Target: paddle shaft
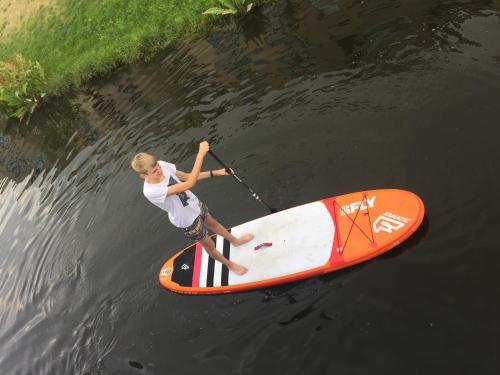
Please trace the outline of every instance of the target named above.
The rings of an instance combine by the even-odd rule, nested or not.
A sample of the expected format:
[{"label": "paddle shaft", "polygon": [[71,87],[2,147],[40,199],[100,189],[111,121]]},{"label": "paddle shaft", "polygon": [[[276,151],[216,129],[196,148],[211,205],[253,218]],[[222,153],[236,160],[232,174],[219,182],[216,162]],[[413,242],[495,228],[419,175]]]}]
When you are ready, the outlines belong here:
[{"label": "paddle shaft", "polygon": [[209,150],[209,154],[220,164],[221,164],[229,175],[231,175],[234,179],[247,188],[247,189],[256,200],[264,206],[272,213],[278,212],[277,211],[277,210],[268,205],[259,195],[255,193],[253,189],[247,185],[244,181],[233,172],[231,170],[218,156],[213,153],[213,151]]}]

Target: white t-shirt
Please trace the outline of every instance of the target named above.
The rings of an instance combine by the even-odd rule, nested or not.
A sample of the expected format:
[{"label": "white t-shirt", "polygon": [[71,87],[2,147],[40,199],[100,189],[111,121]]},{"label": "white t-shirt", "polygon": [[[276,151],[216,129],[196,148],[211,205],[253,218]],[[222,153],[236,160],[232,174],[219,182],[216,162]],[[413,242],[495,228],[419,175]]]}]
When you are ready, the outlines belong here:
[{"label": "white t-shirt", "polygon": [[158,161],[162,169],[163,174],[165,178],[162,182],[155,184],[144,182],[143,192],[146,198],[155,205],[167,212],[170,220],[175,227],[184,228],[189,227],[200,214],[199,201],[197,197],[188,190],[180,193],[167,196],[167,191],[169,186],[176,184],[180,182],[176,175],[176,168],[174,164],[169,163],[162,161]]}]

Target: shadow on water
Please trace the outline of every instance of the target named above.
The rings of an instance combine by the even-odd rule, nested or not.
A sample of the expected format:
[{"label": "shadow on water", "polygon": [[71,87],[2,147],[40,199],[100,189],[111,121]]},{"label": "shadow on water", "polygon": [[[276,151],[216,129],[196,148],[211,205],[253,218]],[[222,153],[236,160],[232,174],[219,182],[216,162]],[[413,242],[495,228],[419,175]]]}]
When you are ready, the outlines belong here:
[{"label": "shadow on water", "polygon": [[253,43],[258,46],[264,46],[266,42],[265,38],[269,24],[269,20],[267,16],[263,13],[260,7],[257,7],[250,13],[245,17],[238,21],[238,29],[241,33],[245,39],[246,43]]},{"label": "shadow on water", "polygon": [[134,361],[129,361],[129,363],[130,367],[135,368],[140,370],[144,369],[144,367],[140,362]]},{"label": "shadow on water", "polygon": [[279,322],[279,324],[285,326],[296,322],[302,319],[303,319],[318,309],[315,306],[318,301],[319,300],[316,300],[309,304],[303,309],[298,312],[289,319],[288,320]]}]

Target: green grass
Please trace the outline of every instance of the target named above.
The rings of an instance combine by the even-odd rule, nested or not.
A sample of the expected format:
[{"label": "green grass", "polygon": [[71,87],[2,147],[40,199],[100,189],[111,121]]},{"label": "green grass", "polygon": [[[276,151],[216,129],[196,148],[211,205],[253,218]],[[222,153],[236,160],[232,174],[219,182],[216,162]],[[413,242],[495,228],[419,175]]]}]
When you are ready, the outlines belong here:
[{"label": "green grass", "polygon": [[215,21],[213,17],[202,15],[203,11],[219,3],[215,0],[58,0],[57,12],[43,7],[32,17],[24,21],[20,31],[8,35],[5,39],[0,41],[0,60],[10,60],[18,53],[29,59],[39,61],[46,73],[48,93],[60,93],[73,86],[77,86],[97,74],[104,73],[121,64],[127,64],[153,55],[176,40],[182,40],[206,30]]}]

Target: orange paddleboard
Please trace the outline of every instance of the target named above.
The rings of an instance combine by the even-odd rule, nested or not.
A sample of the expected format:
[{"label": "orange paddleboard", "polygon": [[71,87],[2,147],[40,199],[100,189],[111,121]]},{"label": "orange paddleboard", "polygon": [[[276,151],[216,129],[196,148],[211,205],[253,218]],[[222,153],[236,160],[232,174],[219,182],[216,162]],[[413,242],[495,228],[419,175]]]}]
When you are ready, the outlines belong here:
[{"label": "orange paddleboard", "polygon": [[200,243],[193,244],[174,255],[163,266],[159,275],[160,283],[166,288],[175,292],[193,294],[208,294],[234,292],[261,288],[315,276],[340,269],[365,261],[393,248],[406,239],[418,228],[424,217],[424,206],[421,199],[409,191],[394,189],[383,189],[353,193],[329,198],[288,209],[242,224],[231,229],[232,234],[238,237],[245,233],[252,233],[256,236],[252,241],[238,247],[233,246],[221,236],[213,235],[217,249],[227,258],[248,268],[248,272],[241,276],[234,274],[225,266],[209,257]]}]

